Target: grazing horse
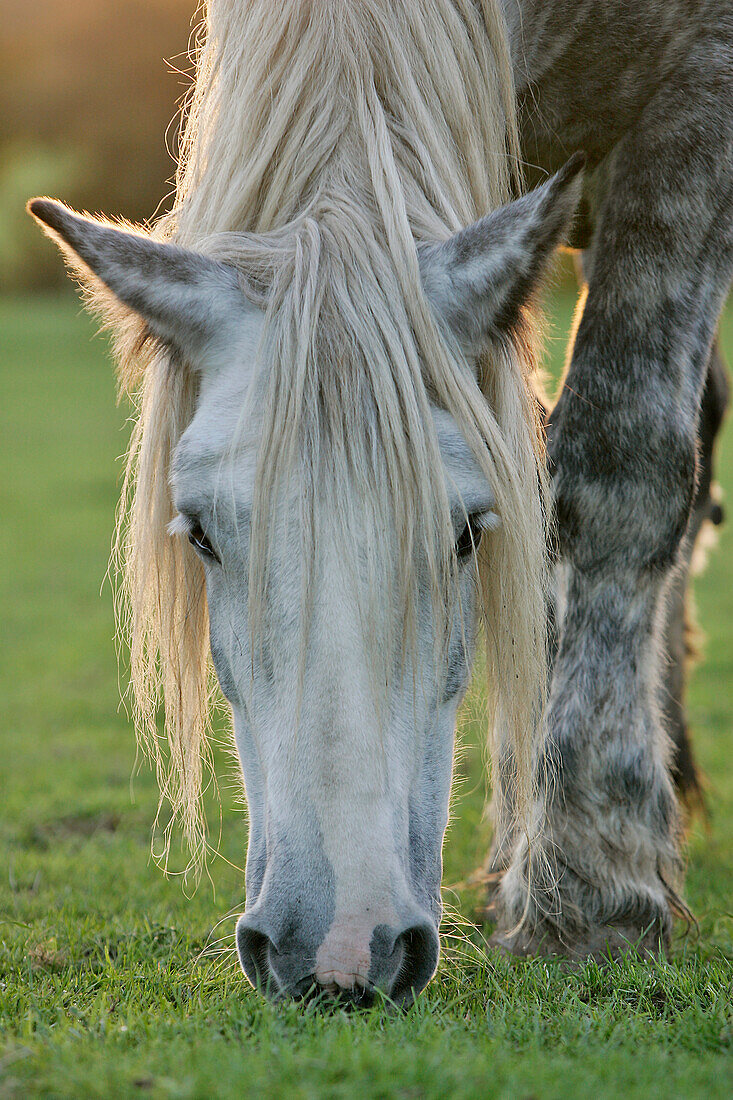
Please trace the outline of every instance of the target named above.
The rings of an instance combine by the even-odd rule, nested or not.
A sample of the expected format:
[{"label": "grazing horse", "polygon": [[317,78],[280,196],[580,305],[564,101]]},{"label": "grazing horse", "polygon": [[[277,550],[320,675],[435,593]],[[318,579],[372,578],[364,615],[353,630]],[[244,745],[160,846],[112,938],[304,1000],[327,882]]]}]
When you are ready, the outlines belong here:
[{"label": "grazing horse", "polygon": [[[246,908],[237,925],[238,957],[252,983],[277,996],[325,990],[364,1002],[377,990],[408,1004],[438,965],[442,842],[447,820],[455,721],[479,634],[485,651],[494,772],[495,839],[489,861],[498,941],[510,950],[584,956],[663,944],[679,911],[681,833],[671,767],[695,784],[682,712],[682,679],[669,685],[678,714],[664,701],[665,647],[679,661],[684,580],[696,532],[708,512],[712,444],[725,398],[712,340],[732,270],[733,8],[726,0],[607,0],[290,0],[210,0],[184,136],[173,211],[149,231],[81,216],[48,199],[33,200],[29,209],[57,241],[115,334],[122,389],[139,401],[116,540],[129,612],[132,681],[138,730],[157,762],[161,788],[198,859],[206,843],[200,797],[210,691],[209,652],[231,710],[249,811]],[[549,419],[549,465],[535,381],[531,300],[551,253],[565,239],[582,252],[585,282],[565,384]],[[168,748],[162,749],[155,714],[163,697]],[[663,711],[679,746],[673,763]],[[522,195],[521,162],[534,189]]]}]

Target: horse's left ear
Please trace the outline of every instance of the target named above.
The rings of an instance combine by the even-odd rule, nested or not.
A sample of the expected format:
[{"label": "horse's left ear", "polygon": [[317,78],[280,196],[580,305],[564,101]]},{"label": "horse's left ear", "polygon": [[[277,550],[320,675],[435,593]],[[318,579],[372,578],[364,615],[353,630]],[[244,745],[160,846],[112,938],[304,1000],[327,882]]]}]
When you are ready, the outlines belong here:
[{"label": "horse's left ear", "polygon": [[239,286],[238,274],[234,268],[204,255],[155,240],[140,230],[118,227],[76,213],[61,203],[44,198],[29,201],[28,210],[61,248],[69,265],[85,284],[103,283],[120,302],[140,316],[155,337],[178,352],[195,368],[202,368],[216,358],[216,350],[231,343],[236,335],[236,327],[253,307],[249,306]]},{"label": "horse's left ear", "polygon": [[424,291],[440,321],[452,331],[467,355],[476,357],[488,341],[509,331],[517,321],[521,309],[533,293],[555,248],[561,244],[568,231],[580,197],[585,155],[578,152],[548,181],[517,200],[500,208],[442,242],[419,246],[419,263]]}]

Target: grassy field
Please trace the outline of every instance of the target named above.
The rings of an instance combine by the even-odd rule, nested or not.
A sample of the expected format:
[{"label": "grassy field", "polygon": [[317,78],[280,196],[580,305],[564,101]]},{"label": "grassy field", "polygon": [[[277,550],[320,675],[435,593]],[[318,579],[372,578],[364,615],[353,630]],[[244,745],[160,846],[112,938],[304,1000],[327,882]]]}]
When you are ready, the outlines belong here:
[{"label": "grassy field", "polygon": [[[482,816],[481,731],[468,706],[461,724],[463,751],[445,863],[446,899],[456,914],[446,921],[443,959],[438,975],[412,1012],[395,1017],[380,1006],[363,1015],[265,1004],[247,986],[232,955],[234,915],[242,906],[245,826],[234,783],[224,781],[221,856],[211,866],[212,882],[187,899],[178,880],[165,879],[149,858],[150,827],[156,804],[155,784],[146,766],[137,769],[133,732],[119,704],[110,590],[102,589],[125,436],[124,415],[115,405],[106,349],[72,299],[0,302],[0,582],[2,618],[0,641],[0,1097],[487,1097],[530,1098],[683,1096],[727,1098],[733,1094],[733,780],[730,733],[733,722],[733,537],[727,528],[696,591],[709,654],[691,684],[690,709],[699,756],[710,782],[711,830],[692,826],[687,897],[699,920],[699,931],[679,940],[670,960],[645,966],[631,960],[603,969],[590,964],[569,975],[554,963],[507,961],[482,947],[481,931],[465,925],[477,896],[460,884],[485,854],[489,830]],[[551,302],[555,328],[550,350],[557,366],[572,306],[570,293],[560,291]],[[733,433],[729,424],[718,477],[733,500]],[[733,363],[733,310],[723,323],[728,359]]]}]

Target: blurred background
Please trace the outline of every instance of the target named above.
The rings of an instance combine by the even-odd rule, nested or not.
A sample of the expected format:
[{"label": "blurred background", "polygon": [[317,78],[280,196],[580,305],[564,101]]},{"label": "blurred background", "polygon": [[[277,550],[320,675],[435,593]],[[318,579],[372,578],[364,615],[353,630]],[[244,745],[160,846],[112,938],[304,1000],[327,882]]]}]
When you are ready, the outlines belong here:
[{"label": "blurred background", "polygon": [[189,63],[187,54],[196,0],[33,0],[32,5],[16,0],[0,0],[0,209],[0,294],[60,286],[65,277],[62,265],[24,212],[26,198],[40,193],[60,197],[75,208],[124,216],[134,220],[149,219],[170,197],[178,129],[177,104],[188,86]]}]

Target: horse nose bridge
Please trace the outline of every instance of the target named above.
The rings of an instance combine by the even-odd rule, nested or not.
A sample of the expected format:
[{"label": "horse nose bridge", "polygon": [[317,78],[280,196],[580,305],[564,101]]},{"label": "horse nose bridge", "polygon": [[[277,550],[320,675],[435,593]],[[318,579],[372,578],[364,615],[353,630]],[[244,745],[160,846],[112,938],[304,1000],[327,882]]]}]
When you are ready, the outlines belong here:
[{"label": "horse nose bridge", "polygon": [[333,543],[333,532],[325,532],[318,567],[318,583],[313,585],[305,648],[301,649],[305,639],[296,635],[297,626],[283,633],[277,644],[281,648],[280,675],[269,684],[269,709],[282,743],[291,745],[287,766],[298,771],[293,788],[307,789],[313,806],[326,806],[338,800],[352,809],[352,819],[362,813],[363,802],[375,801],[381,806],[393,784],[390,777],[397,759],[391,749],[395,739],[391,714],[394,709],[394,687],[388,668],[392,655],[378,639],[382,624],[371,605],[372,596],[344,561],[343,548]]},{"label": "horse nose bridge", "polygon": [[[313,621],[317,644],[314,648],[315,663],[323,674],[327,685],[332,684],[343,698],[355,691],[362,695],[373,695],[377,684],[384,682],[380,668],[389,657],[386,641],[389,633],[390,605],[385,596],[384,586],[374,582],[376,578],[362,576],[358,559],[344,554],[342,546],[331,531],[328,537],[329,545],[322,564],[323,577],[315,599]],[[381,673],[375,677],[375,671],[378,667]]]}]

